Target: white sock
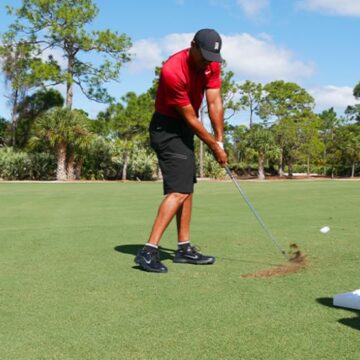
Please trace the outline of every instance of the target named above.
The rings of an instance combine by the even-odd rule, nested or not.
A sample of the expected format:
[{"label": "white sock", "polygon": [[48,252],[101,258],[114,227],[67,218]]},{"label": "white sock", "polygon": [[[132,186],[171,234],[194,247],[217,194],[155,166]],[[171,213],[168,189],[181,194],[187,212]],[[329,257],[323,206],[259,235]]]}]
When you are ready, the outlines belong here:
[{"label": "white sock", "polygon": [[178,248],[182,248],[183,244],[184,245],[190,244],[190,241],[188,240],[186,241],[178,242]]},{"label": "white sock", "polygon": [[158,245],[152,244],[150,243],[146,243],[145,246],[147,246],[152,247],[157,249],[158,247]]}]

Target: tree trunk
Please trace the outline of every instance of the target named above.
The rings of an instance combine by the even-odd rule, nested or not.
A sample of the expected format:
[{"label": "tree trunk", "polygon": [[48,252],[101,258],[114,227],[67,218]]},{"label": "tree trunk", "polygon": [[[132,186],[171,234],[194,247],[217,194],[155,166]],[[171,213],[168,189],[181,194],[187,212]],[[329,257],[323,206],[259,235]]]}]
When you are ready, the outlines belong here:
[{"label": "tree trunk", "polygon": [[16,145],[16,136],[17,118],[17,112],[18,94],[18,90],[16,89],[13,95],[13,100],[11,118],[12,118],[11,123],[12,124],[11,127],[12,134],[11,143],[14,148]]},{"label": "tree trunk", "polygon": [[264,154],[259,154],[258,159],[258,179],[260,180],[264,180],[265,178],[264,165],[265,161]]},{"label": "tree trunk", "polygon": [[355,164],[353,161],[352,165],[351,178],[353,178],[355,174]]},{"label": "tree trunk", "polygon": [[66,144],[63,143],[59,145],[57,149],[57,180],[63,181],[66,180]]},{"label": "tree trunk", "polygon": [[75,170],[75,178],[76,180],[80,180],[81,178],[81,174],[82,168],[84,161],[85,160],[81,159],[76,163]]},{"label": "tree trunk", "polygon": [[279,176],[282,177],[284,176],[284,172],[283,157],[283,151],[282,148],[280,152],[279,167]]},{"label": "tree trunk", "polygon": [[288,176],[292,176],[291,177],[293,176],[292,163],[289,163],[288,166]]},{"label": "tree trunk", "polygon": [[125,151],[123,155],[123,160],[124,160],[122,172],[122,179],[124,182],[127,178],[127,170],[129,159],[129,155],[128,151]]},{"label": "tree trunk", "polygon": [[75,158],[75,154],[72,150],[67,160],[66,168],[67,170],[67,180],[75,180],[74,162]]},{"label": "tree trunk", "polygon": [[250,111],[250,115],[249,128],[251,129],[253,125],[253,110],[251,107]]},{"label": "tree trunk", "polygon": [[308,154],[307,159],[307,177],[310,177],[310,157]]},{"label": "tree trunk", "polygon": [[66,106],[69,110],[70,109],[72,108],[73,100],[73,81],[74,61],[74,56],[69,55],[68,57],[67,72],[68,77],[66,85]]}]

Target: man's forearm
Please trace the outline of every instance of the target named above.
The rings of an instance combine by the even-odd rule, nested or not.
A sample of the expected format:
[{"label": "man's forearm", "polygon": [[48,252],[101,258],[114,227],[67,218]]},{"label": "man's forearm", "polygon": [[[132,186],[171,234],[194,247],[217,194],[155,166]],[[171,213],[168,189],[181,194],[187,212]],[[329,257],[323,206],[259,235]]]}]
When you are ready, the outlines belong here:
[{"label": "man's forearm", "polygon": [[224,113],[222,104],[218,104],[214,103],[216,104],[209,104],[208,107],[209,115],[213,130],[215,135],[215,139],[220,142],[223,142],[224,134],[224,123],[223,119]]},{"label": "man's forearm", "polygon": [[215,139],[220,142],[223,142],[224,134],[224,112],[220,89],[207,89],[206,94],[207,103],[210,121],[215,135]]},{"label": "man's forearm", "polygon": [[177,109],[180,114],[182,117],[191,128],[197,136],[211,148],[213,148],[216,143],[216,141],[221,141],[211,136],[211,135],[202,124],[199,120],[194,111],[191,105],[184,107],[178,107]]}]

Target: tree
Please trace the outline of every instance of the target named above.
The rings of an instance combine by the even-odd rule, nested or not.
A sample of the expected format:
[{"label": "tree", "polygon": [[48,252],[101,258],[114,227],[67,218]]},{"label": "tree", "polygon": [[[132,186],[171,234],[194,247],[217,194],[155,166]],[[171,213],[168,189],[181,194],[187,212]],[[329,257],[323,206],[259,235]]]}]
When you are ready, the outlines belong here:
[{"label": "tree", "polygon": [[276,142],[280,149],[279,158],[280,158],[279,169],[279,175],[282,176],[284,175],[284,165],[287,164],[288,166],[288,172],[291,177],[292,173],[292,166],[296,159],[296,150],[299,144],[297,136],[297,126],[293,119],[284,117],[276,123],[272,125],[272,129],[275,135]]},{"label": "tree", "polygon": [[57,158],[57,180],[67,180],[67,167],[66,163],[68,146],[72,144],[76,145],[81,143],[85,137],[89,137],[90,133],[87,128],[88,125],[86,116],[79,111],[56,107],[46,112],[37,118],[34,123],[33,136],[29,142],[33,146],[44,140],[55,150]]},{"label": "tree", "polygon": [[237,111],[241,110],[242,106],[239,101],[235,100],[236,95],[238,90],[236,85],[233,79],[234,75],[233,71],[226,71],[226,63],[223,63],[221,70],[221,93],[224,110],[224,114],[225,120],[229,120],[230,118],[234,116]]},{"label": "tree", "polygon": [[270,117],[275,117],[275,120],[279,120],[286,117],[292,116],[306,110],[312,110],[314,106],[314,100],[305,90],[295,83],[278,80],[266,84],[263,89],[265,92],[264,100],[261,105],[259,112],[262,119],[266,119]]},{"label": "tree", "polygon": [[7,144],[9,128],[9,123],[4,118],[0,117],[0,147],[2,147],[6,145]]},{"label": "tree", "polygon": [[[266,84],[264,87],[265,94],[259,110],[259,115],[264,121],[273,118],[280,124],[282,122],[281,126],[277,129],[279,130],[277,136],[281,150],[280,156],[279,175],[283,177],[284,171],[284,160],[286,149],[283,147],[286,143],[288,145],[292,144],[287,150],[290,150],[293,146],[295,138],[291,137],[291,140],[287,140],[285,133],[287,132],[286,128],[294,133],[295,127],[291,130],[291,125],[289,122],[294,118],[306,110],[311,111],[314,106],[314,100],[305,90],[295,83],[279,80]],[[290,159],[290,153],[288,153],[288,159]]]},{"label": "tree", "polygon": [[232,145],[231,147],[228,147],[229,153],[229,160],[231,159],[236,162],[239,163],[243,161],[244,161],[246,154],[246,147],[247,149],[246,140],[246,136],[248,129],[245,125],[238,125],[234,126],[232,125],[228,125],[229,129],[227,131],[229,134]]},{"label": "tree", "polygon": [[320,118],[310,111],[304,111],[299,118],[297,122],[298,128],[298,139],[300,144],[299,149],[300,156],[300,160],[303,156],[306,162],[307,172],[307,176],[310,177],[310,162],[320,157],[322,152],[324,148],[324,144],[321,140],[319,135],[320,123]]},{"label": "tree", "polygon": [[278,152],[278,148],[275,142],[274,134],[267,128],[260,124],[254,124],[249,130],[246,137],[246,141],[247,149],[252,149],[258,162],[258,177],[261,181],[265,179],[265,173],[264,169],[265,165],[265,162],[267,158],[276,156]]},{"label": "tree", "polygon": [[111,122],[112,133],[112,137],[119,151],[122,155],[122,180],[126,180],[127,176],[127,169],[131,154],[136,144],[141,143],[144,147],[149,141],[147,130],[154,110],[154,101],[150,91],[139,95],[131,91],[121,98],[121,102],[110,105],[107,111],[107,115]]},{"label": "tree", "polygon": [[52,89],[42,89],[30,95],[26,96],[18,105],[17,109],[18,117],[18,122],[16,134],[17,142],[17,146],[21,148],[25,147],[31,135],[31,128],[33,124],[35,119],[44,112],[54,107],[62,107],[64,104],[64,98],[58,90]]},{"label": "tree", "polygon": [[320,133],[321,139],[324,145],[323,152],[324,176],[327,172],[327,166],[331,164],[332,172],[334,169],[333,162],[334,158],[331,154],[331,150],[335,149],[334,143],[335,131],[341,124],[341,120],[337,117],[337,113],[334,110],[334,108],[329,108],[331,109],[325,110],[319,114],[320,124]]},{"label": "tree", "polygon": [[[108,30],[100,31],[86,31],[85,26],[93,21],[99,10],[92,0],[23,0],[21,8],[15,9],[9,6],[9,12],[17,16],[16,22],[11,26],[17,33],[27,36],[28,40],[42,45],[43,49],[59,49],[63,52],[67,62],[65,70],[59,69],[57,76],[66,84],[66,106],[71,110],[73,102],[73,87],[75,83],[81,90],[89,99],[101,102],[107,102],[111,99],[103,84],[109,81],[118,79],[121,67],[126,62],[130,60],[128,50],[132,44],[126,35]],[[103,61],[100,65],[95,65],[95,61],[91,61],[94,57],[93,53],[102,55]],[[83,59],[79,58],[81,54],[86,55]]]},{"label": "tree", "polygon": [[351,165],[351,177],[354,177],[356,165],[360,162],[360,126],[355,124],[350,124],[352,125],[347,125],[342,127],[337,130],[337,144],[342,153],[343,163]]},{"label": "tree", "polygon": [[46,81],[55,77],[58,67],[51,57],[44,63],[39,56],[39,46],[35,43],[33,38],[29,41],[18,39],[15,31],[11,29],[1,36],[0,57],[2,70],[5,76],[5,83],[10,88],[8,97],[11,109],[12,138],[11,142],[12,146],[16,146],[16,131],[17,125],[18,105],[24,98],[27,92],[33,89],[44,85]]},{"label": "tree", "polygon": [[251,128],[253,124],[253,116],[259,111],[262,98],[263,88],[261,83],[257,84],[248,80],[244,83],[238,86],[238,90],[241,97],[239,102],[241,107],[249,110],[249,127]]},{"label": "tree", "polygon": [[[352,106],[348,106],[345,111],[345,113],[347,117],[350,121],[354,121],[358,124],[360,124],[360,104],[356,104]],[[353,94],[355,98],[355,99],[360,100],[360,82],[354,87],[353,92]]]}]

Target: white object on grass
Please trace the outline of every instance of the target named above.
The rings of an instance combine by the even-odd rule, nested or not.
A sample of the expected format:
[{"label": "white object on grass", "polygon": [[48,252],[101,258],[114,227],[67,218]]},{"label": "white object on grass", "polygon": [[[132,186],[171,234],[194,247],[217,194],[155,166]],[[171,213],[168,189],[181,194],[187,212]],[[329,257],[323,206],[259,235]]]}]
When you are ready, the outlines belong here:
[{"label": "white object on grass", "polygon": [[351,292],[335,295],[333,299],[333,305],[335,306],[348,308],[360,310],[360,289],[358,289]]},{"label": "white object on grass", "polygon": [[330,227],[326,226],[325,226],[321,228],[320,231],[321,233],[325,234],[329,232],[330,231]]}]

